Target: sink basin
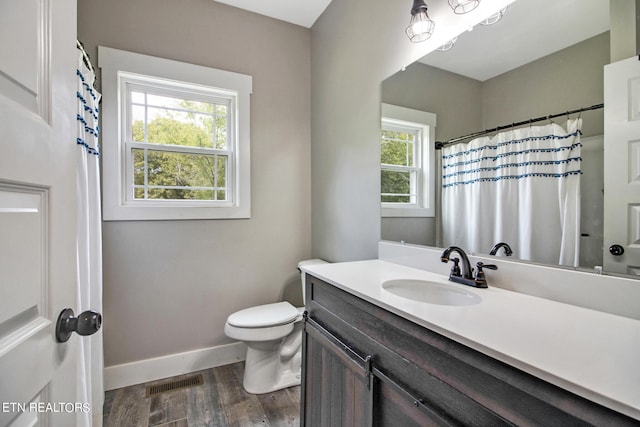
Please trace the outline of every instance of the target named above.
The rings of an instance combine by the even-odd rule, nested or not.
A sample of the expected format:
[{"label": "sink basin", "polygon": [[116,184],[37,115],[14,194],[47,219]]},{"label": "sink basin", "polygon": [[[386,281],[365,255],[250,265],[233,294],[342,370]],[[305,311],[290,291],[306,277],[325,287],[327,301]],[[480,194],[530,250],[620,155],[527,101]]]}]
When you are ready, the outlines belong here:
[{"label": "sink basin", "polygon": [[382,285],[383,289],[397,296],[411,300],[423,302],[431,304],[455,306],[462,306],[478,304],[482,298],[476,294],[454,286],[436,282],[421,280],[403,279],[386,281]]}]

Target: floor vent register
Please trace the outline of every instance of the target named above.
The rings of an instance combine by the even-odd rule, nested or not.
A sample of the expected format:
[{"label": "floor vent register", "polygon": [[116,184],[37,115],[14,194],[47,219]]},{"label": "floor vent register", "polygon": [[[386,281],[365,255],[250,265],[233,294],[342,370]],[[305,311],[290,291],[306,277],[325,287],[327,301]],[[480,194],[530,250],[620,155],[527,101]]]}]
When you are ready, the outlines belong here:
[{"label": "floor vent register", "polygon": [[164,393],[178,390],[198,386],[204,384],[203,374],[198,374],[186,377],[157,384],[147,386],[146,389],[145,397],[148,397]]}]

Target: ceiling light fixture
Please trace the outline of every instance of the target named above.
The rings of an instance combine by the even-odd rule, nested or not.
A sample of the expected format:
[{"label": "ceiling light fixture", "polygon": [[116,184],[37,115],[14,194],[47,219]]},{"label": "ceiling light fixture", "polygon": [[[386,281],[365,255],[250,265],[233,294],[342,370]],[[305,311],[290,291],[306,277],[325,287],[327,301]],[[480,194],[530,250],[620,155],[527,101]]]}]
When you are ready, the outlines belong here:
[{"label": "ceiling light fixture", "polygon": [[450,40],[441,46],[437,48],[437,50],[442,51],[447,51],[451,49],[453,47],[457,40],[457,37],[454,37],[454,38]]},{"label": "ceiling light fixture", "polygon": [[449,4],[450,6],[456,14],[462,14],[470,12],[478,6],[481,0],[449,0]]},{"label": "ceiling light fixture", "polygon": [[485,25],[486,26],[494,24],[501,20],[507,10],[507,6],[496,13],[490,16],[484,20],[480,22],[481,25]]},{"label": "ceiling light fixture", "polygon": [[435,22],[428,17],[427,10],[427,6],[423,0],[414,0],[411,12],[412,18],[411,16],[410,24],[405,31],[410,40],[415,43],[424,41],[430,38],[434,30]]}]

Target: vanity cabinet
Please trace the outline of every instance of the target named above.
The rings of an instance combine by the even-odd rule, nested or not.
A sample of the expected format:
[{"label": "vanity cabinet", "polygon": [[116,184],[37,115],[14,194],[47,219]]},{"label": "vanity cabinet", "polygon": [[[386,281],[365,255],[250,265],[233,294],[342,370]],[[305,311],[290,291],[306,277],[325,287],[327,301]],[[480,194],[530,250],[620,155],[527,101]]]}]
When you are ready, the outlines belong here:
[{"label": "vanity cabinet", "polygon": [[616,425],[640,425],[638,421],[594,403],[416,324],[307,274],[306,287],[307,299],[303,345],[301,425],[306,427],[329,426],[460,426],[538,425],[547,426]]}]

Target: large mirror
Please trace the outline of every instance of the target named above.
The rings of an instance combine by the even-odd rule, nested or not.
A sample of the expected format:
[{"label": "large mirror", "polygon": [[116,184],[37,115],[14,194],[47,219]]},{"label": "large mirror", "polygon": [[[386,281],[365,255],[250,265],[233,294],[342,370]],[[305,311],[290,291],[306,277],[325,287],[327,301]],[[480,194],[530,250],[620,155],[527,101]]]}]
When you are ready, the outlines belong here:
[{"label": "large mirror", "polygon": [[[458,37],[451,49],[445,51],[437,50],[382,82],[381,97],[383,103],[429,113],[435,116],[435,140],[443,141],[484,130],[603,103],[603,67],[610,62],[609,2],[600,0],[518,0],[509,6],[501,20],[491,25],[479,25]],[[596,109],[534,124],[543,125],[553,122],[564,127],[568,119],[582,119],[581,137],[582,149],[579,227],[579,261],[564,265],[589,269],[603,265],[603,193],[604,189],[603,166],[604,109]],[[472,213],[467,211],[442,211],[442,165],[441,150],[435,150],[435,216],[394,215],[383,208],[382,239],[439,247],[450,244],[443,235],[442,217],[455,218],[461,222]],[[520,257],[515,250],[512,257],[537,262],[554,263],[550,261]],[[489,253],[491,246],[477,252]],[[555,247],[548,247],[548,251],[557,251]],[[497,256],[506,256],[501,249]]]}]

